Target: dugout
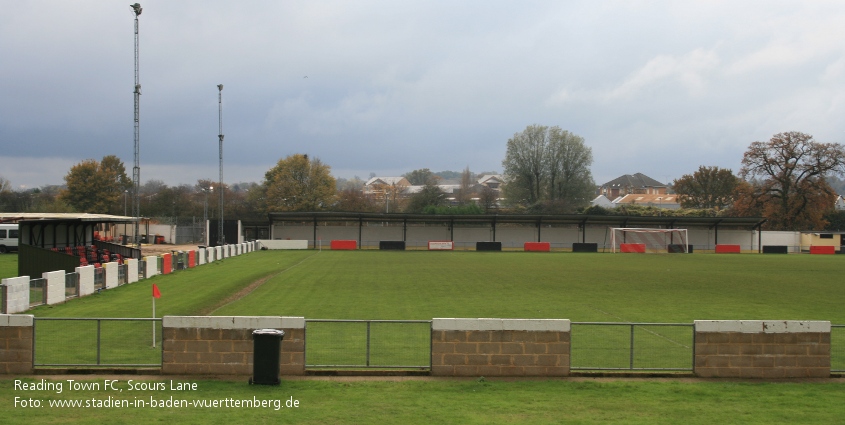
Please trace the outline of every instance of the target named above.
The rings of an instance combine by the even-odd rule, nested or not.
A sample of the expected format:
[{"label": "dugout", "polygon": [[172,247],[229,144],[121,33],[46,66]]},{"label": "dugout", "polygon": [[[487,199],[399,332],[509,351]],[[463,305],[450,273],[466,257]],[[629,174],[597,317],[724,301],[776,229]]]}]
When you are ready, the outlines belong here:
[{"label": "dugout", "polygon": [[93,252],[99,257],[104,251],[111,255],[119,255],[124,258],[140,258],[140,250],[119,244],[118,235],[120,229],[116,226],[133,223],[138,219],[131,217],[96,214],[58,213],[4,213],[0,218],[19,223],[19,233],[18,276],[41,277],[44,272],[63,270],[67,273],[73,272],[80,264],[81,259]]},{"label": "dugout", "polygon": [[755,217],[679,217],[566,214],[560,215],[485,214],[481,215],[442,215],[387,213],[293,212],[275,212],[268,215],[270,222],[270,238],[276,240],[309,240],[309,247],[316,247],[318,243],[337,239],[357,240],[360,248],[378,249],[380,241],[403,241],[408,249],[426,249],[428,240],[453,241],[456,249],[473,249],[479,241],[501,242],[503,249],[522,249],[525,242],[550,242],[553,249],[568,250],[585,245],[574,245],[595,243],[599,251],[609,247],[610,239],[608,229],[616,227],[668,228],[688,228],[690,243],[698,250],[714,249],[717,243],[740,243],[748,249],[761,246],[759,229],[766,219]]}]

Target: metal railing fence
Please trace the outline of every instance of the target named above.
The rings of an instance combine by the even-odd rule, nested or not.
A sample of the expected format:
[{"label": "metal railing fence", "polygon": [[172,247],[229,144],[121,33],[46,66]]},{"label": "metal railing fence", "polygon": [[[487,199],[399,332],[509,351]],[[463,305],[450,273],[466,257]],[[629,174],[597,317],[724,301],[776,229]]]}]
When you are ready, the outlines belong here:
[{"label": "metal railing fence", "polygon": [[29,290],[29,306],[32,307],[46,304],[47,294],[47,287],[46,289],[47,280],[43,278],[30,279]]},{"label": "metal railing fence", "polygon": [[835,325],[837,324],[831,324],[831,339],[830,343],[831,349],[831,372],[840,373],[845,373],[845,324]]},{"label": "metal railing fence", "polygon": [[128,265],[124,264],[119,264],[117,268],[118,270],[118,285],[123,285],[128,283],[127,273],[128,267]]},{"label": "metal railing fence", "polygon": [[140,260],[137,262],[138,266],[138,278],[141,279],[145,279],[147,278],[146,273],[146,260]]},{"label": "metal railing fence", "polygon": [[321,320],[306,320],[306,335],[305,364],[307,368],[376,368],[431,369],[431,320]]},{"label": "metal railing fence", "polygon": [[95,290],[100,290],[105,289],[105,269],[101,267],[96,267],[94,270],[94,286]]},{"label": "metal railing fence", "polygon": [[74,272],[70,273],[65,273],[65,298],[67,299],[71,298],[78,297],[80,292],[80,286],[79,275]]},{"label": "metal railing fence", "polygon": [[573,322],[571,333],[571,370],[613,370],[692,371],[694,366],[694,324],[663,323],[593,322]]},{"label": "metal railing fence", "polygon": [[[112,367],[116,366],[133,367],[160,367],[162,358],[161,341],[161,318],[57,318],[35,317],[33,325],[34,341],[33,366],[90,366]],[[153,344],[153,334],[155,334],[155,344]]]}]

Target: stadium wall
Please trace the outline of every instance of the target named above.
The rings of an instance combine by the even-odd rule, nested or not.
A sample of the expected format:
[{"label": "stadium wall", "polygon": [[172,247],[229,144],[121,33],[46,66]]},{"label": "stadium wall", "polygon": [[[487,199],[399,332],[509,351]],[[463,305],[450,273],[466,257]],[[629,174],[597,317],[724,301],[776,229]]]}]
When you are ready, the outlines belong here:
[{"label": "stadium wall", "polygon": [[[532,376],[553,377],[570,376],[571,360],[571,321],[564,319],[514,319],[436,318],[431,320],[431,376]],[[824,321],[734,321],[700,320],[694,322],[694,375],[705,378],[744,378],[767,379],[829,378],[831,371],[831,323]],[[162,320],[163,336],[161,373],[167,375],[224,375],[247,376],[253,373],[254,346],[253,331],[260,329],[279,329],[285,332],[280,345],[279,370],[281,375],[305,375],[306,321],[303,317],[186,316],[165,316]],[[0,319],[0,374],[33,374],[34,319],[32,315],[1,314]]]},{"label": "stadium wall", "polygon": [[[524,243],[540,241],[552,243],[552,250],[570,249],[573,243],[597,243],[599,252],[610,251],[610,237],[607,226],[586,226],[585,236],[577,226],[555,226],[543,225],[539,228],[534,224],[528,223],[521,225],[506,224],[497,226],[495,230],[487,225],[475,227],[458,225],[451,229],[448,224],[421,225],[409,223],[405,229],[400,221],[382,224],[364,223],[359,236],[357,222],[333,223],[318,222],[317,237],[325,241],[336,239],[360,239],[363,247],[376,248],[380,240],[405,240],[409,249],[425,247],[429,240],[454,240],[457,249],[471,249],[477,241],[501,241],[504,249],[521,249]],[[705,252],[714,250],[716,244],[739,244],[743,251],[756,252],[759,248],[757,231],[719,228],[718,231],[706,228],[688,228],[689,244],[694,245],[695,252]],[[296,239],[309,240],[310,247],[314,247],[314,223],[277,223],[272,225],[272,240]],[[786,245],[794,248],[791,252],[800,250],[800,234],[796,232],[762,232],[762,245]]]},{"label": "stadium wall", "polygon": [[31,374],[33,370],[33,349],[34,327],[34,316],[30,315],[18,315],[2,314],[0,317],[0,374]]},{"label": "stadium wall", "polygon": [[695,321],[695,337],[694,372],[698,377],[736,378],[830,378],[831,360],[831,322],[811,321]]},{"label": "stadium wall", "polygon": [[568,376],[570,372],[570,321],[565,319],[468,319],[440,318],[432,320],[431,365],[431,375],[436,376],[536,376],[554,377]]},{"label": "stadium wall", "polygon": [[285,334],[281,342],[280,363],[280,374],[285,375],[303,375],[305,371],[305,319],[300,317],[192,316],[185,317],[165,316],[162,320],[163,343],[162,350],[162,374],[173,375],[249,375],[253,373],[254,342],[252,332],[259,329],[275,329],[284,330]]}]

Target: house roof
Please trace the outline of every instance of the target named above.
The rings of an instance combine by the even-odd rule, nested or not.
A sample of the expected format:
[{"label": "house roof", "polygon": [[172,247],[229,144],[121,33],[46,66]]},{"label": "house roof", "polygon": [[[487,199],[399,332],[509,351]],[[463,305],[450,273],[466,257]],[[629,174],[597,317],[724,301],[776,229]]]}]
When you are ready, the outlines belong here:
[{"label": "house roof", "polygon": [[365,185],[368,186],[375,184],[400,185],[401,184],[408,185],[407,178],[400,176],[398,177],[374,177],[368,180]]},{"label": "house roof", "polygon": [[626,174],[608,182],[602,185],[602,187],[611,187],[615,186],[620,187],[667,187],[667,185],[645,175],[641,173],[635,173],[634,175]]},{"label": "house roof", "polygon": [[482,175],[477,181],[478,184],[483,184],[491,180],[495,180],[499,182],[499,183],[503,183],[504,181],[501,175]]},{"label": "house roof", "polygon": [[665,205],[674,204],[679,204],[677,195],[671,194],[629,194],[618,198],[613,201],[614,204],[667,204]]},{"label": "house roof", "polygon": [[296,212],[274,212],[267,215],[272,222],[371,222],[450,223],[471,224],[469,223],[494,225],[504,223],[517,223],[537,225],[544,224],[622,227],[647,227],[662,226],[666,228],[704,227],[726,226],[751,229],[758,229],[767,220],[759,217],[690,217],[603,215],[591,215],[575,214],[553,215],[484,214],[476,215],[444,215],[389,213]]},{"label": "house roof", "polygon": [[0,222],[8,222],[31,221],[37,220],[44,221],[67,221],[90,222],[99,222],[97,223],[114,222],[119,223],[140,221],[134,217],[109,215],[105,214],[75,213],[0,213]]}]

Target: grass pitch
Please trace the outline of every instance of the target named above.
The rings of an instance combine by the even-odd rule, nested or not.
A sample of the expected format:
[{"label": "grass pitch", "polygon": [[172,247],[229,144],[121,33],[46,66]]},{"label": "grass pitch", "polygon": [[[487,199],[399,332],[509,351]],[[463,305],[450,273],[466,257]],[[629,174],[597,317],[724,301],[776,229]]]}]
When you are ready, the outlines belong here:
[{"label": "grass pitch", "polygon": [[17,259],[18,257],[17,253],[8,253],[0,255],[0,279],[10,278],[18,276],[18,263]]},{"label": "grass pitch", "polygon": [[845,323],[845,281],[840,277],[845,260],[842,256],[803,255],[713,254],[670,255],[541,253],[327,251],[260,251],[168,275],[155,277],[55,306],[42,306],[30,311],[37,316],[68,317],[151,317],[151,285],[156,282],[163,296],[157,302],[157,315],[268,315],[301,316],[311,319],[383,319],[426,320],[437,317],[562,318],[576,321],[689,323],[697,319],[829,320],[833,323]]},{"label": "grass pitch", "polygon": [[[263,252],[253,253],[166,276],[160,276],[55,306],[42,306],[31,311],[38,317],[150,317],[151,285],[156,282],[163,294],[157,303],[157,316],[178,314],[253,315],[299,315],[307,318],[360,319],[429,319],[435,317],[569,318],[574,321],[631,321],[687,323],[695,319],[827,320],[845,324],[845,291],[841,277],[841,256],[778,255],[660,255],[427,252]],[[490,380],[434,379],[418,381],[285,381],[281,387],[252,387],[243,382],[196,381],[200,390],[188,394],[150,393],[137,398],[181,397],[189,400],[258,399],[300,400],[298,409],[198,408],[21,408],[14,405],[14,397],[33,397],[44,401],[110,397],[132,400],[133,396],[102,391],[24,393],[15,389],[11,379],[0,380],[0,400],[7,423],[127,423],[150,422],[210,423],[578,423],[838,423],[845,414],[845,385],[836,381],[805,383],[761,383],[616,380]],[[76,351],[66,344],[79,339],[78,330],[54,330],[67,343],[55,352]],[[573,334],[573,351],[579,341]]]}]

